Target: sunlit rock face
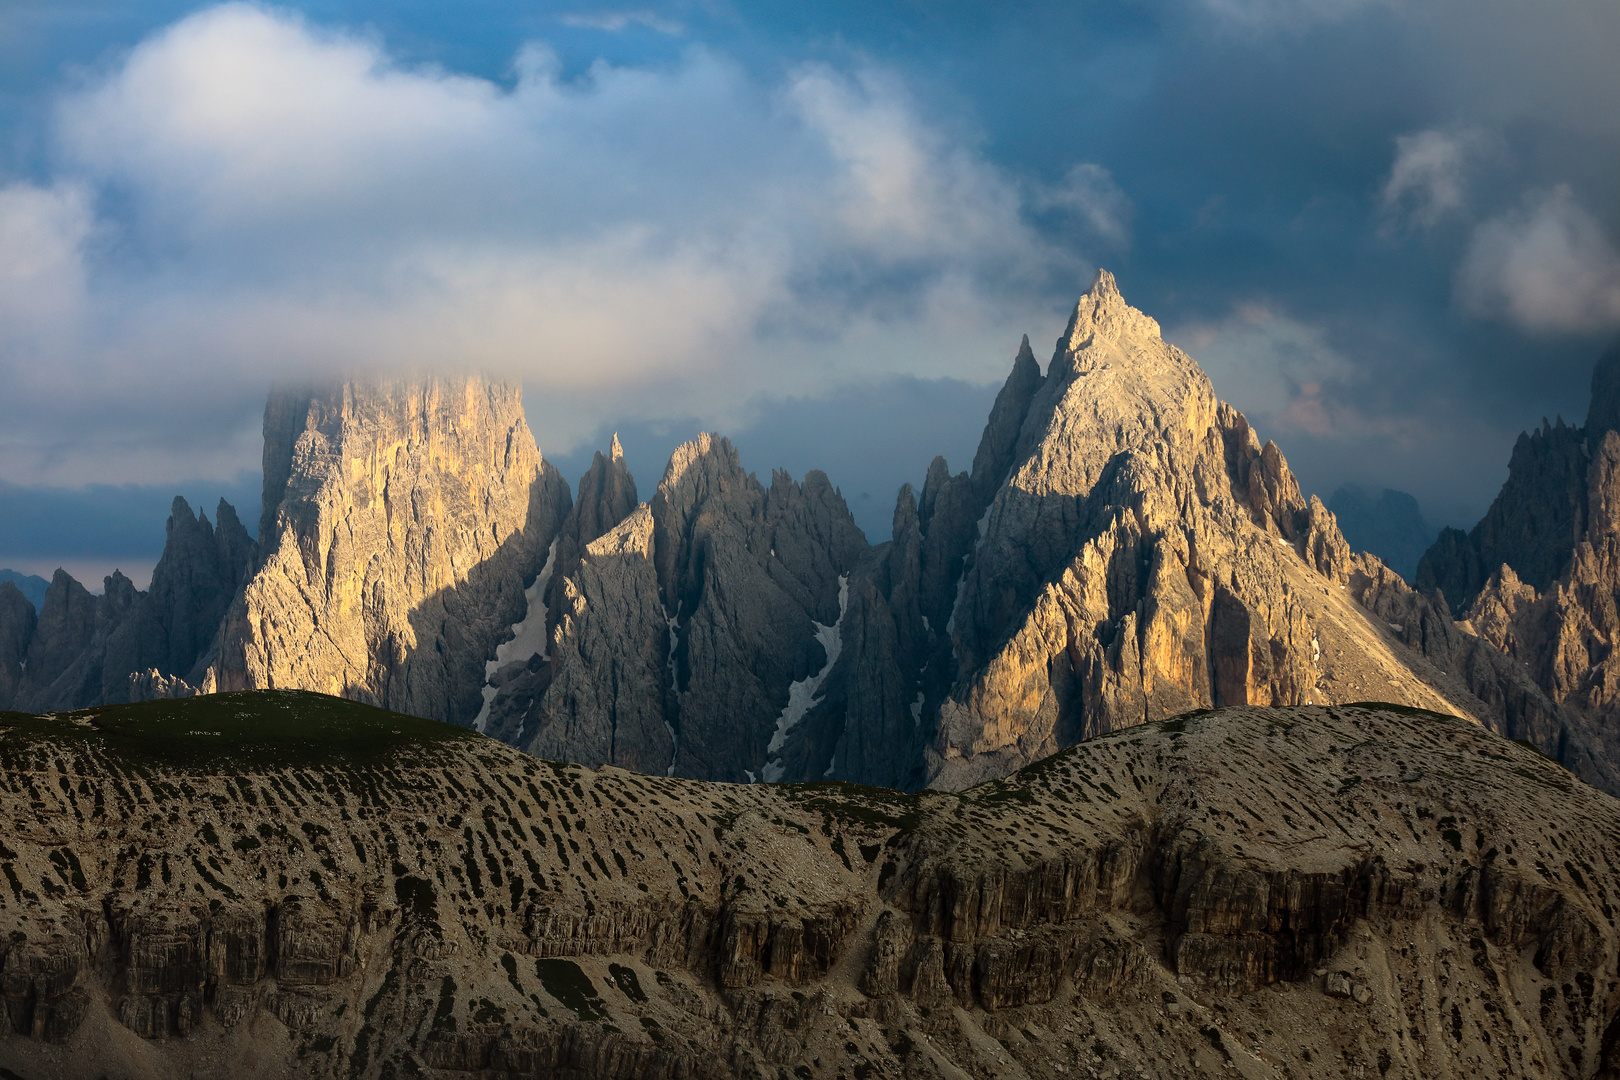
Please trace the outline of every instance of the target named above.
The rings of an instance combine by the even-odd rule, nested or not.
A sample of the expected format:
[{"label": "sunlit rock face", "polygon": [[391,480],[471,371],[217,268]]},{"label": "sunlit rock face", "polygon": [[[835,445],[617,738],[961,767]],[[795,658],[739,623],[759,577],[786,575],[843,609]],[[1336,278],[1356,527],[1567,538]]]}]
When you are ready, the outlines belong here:
[{"label": "sunlit rock face", "polygon": [[[1416,589],[1372,556],[1353,554],[1324,505],[1303,495],[1278,446],[1265,442],[1104,271],[1080,301],[1044,372],[1026,338],[995,401],[969,472],[935,458],[920,488],[899,492],[889,539],[871,545],[824,473],[749,475],[729,441],[708,433],[678,448],[646,503],[615,439],[571,492],[525,427],[518,387],[469,376],[346,384],[272,394],[265,410],[265,497],[257,543],[223,502],[213,523],[176,500],[163,559],[146,594],[115,573],[99,598],[59,572],[35,620],[0,596],[0,695],[15,708],[40,711],[243,688],[304,687],[468,726],[541,756],[727,782],[845,780],[903,788],[955,788],[997,777],[1086,738],[1198,708],[1387,700],[1462,715],[1539,746],[1593,784],[1620,791],[1620,747],[1608,745],[1617,676],[1600,644],[1620,633],[1614,597],[1618,436],[1599,419],[1521,441],[1509,486],[1475,534],[1446,533],[1423,560]],[[1594,416],[1620,415],[1620,381],[1611,358],[1594,379]],[[1464,620],[1439,582],[1469,598]]]},{"label": "sunlit rock face", "polygon": [[538,573],[572,501],[557,470],[543,461],[523,417],[519,388],[474,377],[432,378],[411,382],[344,385],[272,396],[265,417],[265,512],[260,524],[260,563],[220,626],[216,646],[198,666],[192,683],[204,691],[295,686],[354,698],[422,716],[469,725],[480,710],[486,660],[524,610],[524,588]]},{"label": "sunlit rock face", "polygon": [[[1391,642],[1340,589],[1358,565],[1320,501],[1303,497],[1276,444],[1262,444],[1239,412],[1218,400],[1206,375],[1188,355],[1163,340],[1157,322],[1126,304],[1106,271],[1079,303],[1023,418],[1004,473],[977,525],[943,626],[937,608],[929,626],[948,643],[949,684],[923,696],[922,719],[933,723],[922,748],[921,779],[937,786],[959,786],[1006,773],[1080,739],[1199,707],[1239,704],[1302,704],[1378,698],[1479,715],[1485,712],[1468,692]],[[1033,382],[1016,367],[1009,385]]]}]

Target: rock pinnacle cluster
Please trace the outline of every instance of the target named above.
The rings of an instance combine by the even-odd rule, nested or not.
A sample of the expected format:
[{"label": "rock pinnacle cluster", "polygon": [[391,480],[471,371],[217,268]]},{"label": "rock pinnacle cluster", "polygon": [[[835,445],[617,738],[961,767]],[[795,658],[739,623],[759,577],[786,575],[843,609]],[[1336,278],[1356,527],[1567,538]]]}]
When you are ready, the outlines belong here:
[{"label": "rock pinnacle cluster", "polygon": [[32,712],[259,688],[306,688],[469,727],[542,757],[661,775],[736,782],[845,780],[903,789],[958,789],[1007,775],[1073,743],[1200,708],[1393,702],[1459,716],[1536,745],[1597,786],[1620,791],[1613,722],[1615,670],[1603,644],[1616,634],[1614,462],[1620,461],[1620,358],[1600,363],[1587,427],[1548,427],[1521,440],[1503,497],[1471,535],[1448,530],[1424,559],[1415,585],[1346,543],[1331,512],[1302,492],[1281,451],[1217,396],[1206,374],[1100,272],[1043,368],[1026,337],[996,398],[970,469],[954,473],[942,457],[897,495],[890,537],[870,544],[827,475],[748,474],[729,440],[707,433],[678,448],[645,502],[615,437],[573,490],[541,455],[524,421],[518,388],[472,376],[330,386],[273,393],[265,413],[265,497],[256,541],[223,502],[212,522],[177,500],[163,559],[144,594],[116,574],[99,597],[59,573],[38,613],[12,586],[0,584],[0,705]]}]

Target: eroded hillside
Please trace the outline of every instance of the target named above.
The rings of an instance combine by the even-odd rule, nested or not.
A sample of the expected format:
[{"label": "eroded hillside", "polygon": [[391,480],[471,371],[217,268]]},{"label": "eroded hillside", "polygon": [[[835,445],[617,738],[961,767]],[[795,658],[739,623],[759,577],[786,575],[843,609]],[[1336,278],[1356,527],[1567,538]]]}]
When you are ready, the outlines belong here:
[{"label": "eroded hillside", "polygon": [[1252,1077],[1601,1075],[1614,1064],[1620,806],[1540,755],[1464,721],[1379,706],[1236,708],[1135,727],[1067,750],[1008,779],[959,793],[899,794],[844,785],[724,785],[543,763],[474,733],[305,693],[229,694],[50,717],[0,716],[0,986],[5,1010],[0,1061],[19,1076],[451,1077],[1177,1077],[1204,1070]]}]

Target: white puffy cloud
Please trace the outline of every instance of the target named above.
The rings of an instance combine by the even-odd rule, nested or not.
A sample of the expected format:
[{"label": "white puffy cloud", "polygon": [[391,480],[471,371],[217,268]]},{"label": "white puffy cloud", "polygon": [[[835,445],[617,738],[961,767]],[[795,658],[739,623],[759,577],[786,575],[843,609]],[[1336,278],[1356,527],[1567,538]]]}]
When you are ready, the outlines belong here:
[{"label": "white puffy cloud", "polygon": [[1620,326],[1620,256],[1601,223],[1578,202],[1568,185],[1528,194],[1518,206],[1477,226],[1457,275],[1456,290],[1460,303],[1475,314],[1511,321],[1531,330],[1585,332]]},{"label": "white puffy cloud", "polygon": [[722,56],[694,46],[676,63],[643,68],[596,65],[582,78],[565,80],[543,44],[522,51],[511,88],[432,67],[402,66],[375,39],[326,29],[273,9],[234,3],[195,14],[158,33],[59,103],[54,180],[0,189],[0,269],[29,318],[0,323],[0,475],[17,482],[151,481],[252,467],[252,411],[271,381],[353,371],[475,367],[525,381],[542,445],[561,450],[611,417],[695,416],[716,424],[738,421],[756,396],[802,394],[894,375],[998,379],[1019,333],[1057,323],[1089,269],[1028,226],[1019,182],[921,119],[900,82],[874,67],[803,66],[765,85]]},{"label": "white puffy cloud", "polygon": [[1467,200],[1467,167],[1484,143],[1484,137],[1477,131],[1448,132],[1437,129],[1396,136],[1396,155],[1388,178],[1381,192],[1381,208],[1390,221],[1404,220],[1425,229],[1432,228],[1448,215],[1464,211]]},{"label": "white puffy cloud", "polygon": [[73,184],[50,188],[23,183],[0,187],[0,337],[15,360],[10,373],[18,389],[49,382],[59,329],[72,326],[80,313],[85,293],[84,251],[95,227],[85,191]]}]

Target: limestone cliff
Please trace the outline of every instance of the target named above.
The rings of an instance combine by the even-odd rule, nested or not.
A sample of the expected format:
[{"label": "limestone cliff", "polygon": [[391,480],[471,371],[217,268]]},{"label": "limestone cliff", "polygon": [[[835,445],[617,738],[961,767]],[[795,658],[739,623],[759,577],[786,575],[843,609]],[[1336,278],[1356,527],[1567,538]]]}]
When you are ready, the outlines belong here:
[{"label": "limestone cliff", "polygon": [[0,709],[12,709],[21,680],[28,649],[38,621],[34,607],[12,581],[0,582]]},{"label": "limestone cliff", "polygon": [[1417,583],[1437,607],[1449,604],[1464,618],[1461,627],[1521,667],[1531,684],[1553,704],[1528,710],[1531,729],[1522,733],[1584,777],[1612,792],[1620,789],[1620,664],[1610,646],[1620,632],[1620,436],[1620,347],[1619,343],[1602,355],[1593,372],[1591,408],[1582,429],[1558,423],[1521,436],[1512,453],[1509,479],[1481,522],[1468,535],[1451,529],[1425,554]]},{"label": "limestone cliff", "polygon": [[1519,577],[1538,589],[1546,589],[1568,569],[1572,554],[1588,527],[1587,477],[1589,462],[1587,432],[1560,421],[1520,435],[1510,458],[1508,479],[1484,517],[1469,534],[1447,527],[1420,560],[1416,580],[1418,590],[1426,594],[1439,590],[1457,617],[1463,616],[1493,574],[1504,564],[1513,566]]},{"label": "limestone cliff", "polygon": [[[942,457],[931,463],[919,498],[902,489],[888,542],[860,553],[850,570],[830,668],[796,679],[797,694],[769,746],[765,779],[839,778],[898,787],[956,787],[1003,775],[1076,741],[1199,706],[1391,700],[1465,715],[1556,752],[1569,718],[1517,661],[1455,625],[1374,558],[1353,555],[1320,501],[1303,497],[1278,447],[1260,442],[1240,413],[1220,401],[1194,360],[1162,340],[1156,322],[1125,304],[1109,274],[1081,300],[1044,376],[1025,339],[993,408],[971,471],[953,475]],[[1577,748],[1559,758],[1594,782],[1620,791],[1620,774],[1596,753]],[[706,572],[730,596],[742,595],[747,576],[737,563],[710,560]],[[667,604],[673,575],[665,555],[655,554]],[[569,755],[567,740],[546,743],[544,753]],[[724,731],[733,745],[748,745],[746,733]],[[647,623],[634,639],[651,641],[658,631]],[[637,709],[655,708],[649,693]]]},{"label": "limestone cliff", "polygon": [[849,785],[734,786],[545,763],[467,731],[303,693],[259,693],[115,707],[53,718],[0,715],[0,1062],[18,1077],[462,1078],[1023,1077],[1490,1077],[1609,1076],[1620,1064],[1614,897],[1620,893],[1620,806],[1530,750],[1456,718],[1364,707],[1243,707],[1144,725],[1078,746],[1006,780],[958,793],[901,794]]},{"label": "limestone cliff", "polygon": [[39,617],[39,629],[26,643],[27,670],[6,702],[8,706],[33,710],[67,709],[193,692],[184,679],[213,640],[224,612],[252,568],[255,547],[230,504],[221,499],[217,509],[217,527],[177,496],[166,525],[167,539],[148,591],[140,591],[118,570],[104,580],[103,595],[95,597],[64,571],[58,570]]},{"label": "limestone cliff", "polygon": [[[490,711],[503,736],[537,754],[683,776],[739,781],[766,776],[779,779],[781,736],[803,714],[809,681],[832,668],[828,636],[839,623],[845,592],[841,584],[867,548],[846,507],[823,473],[811,472],[801,484],[778,472],[768,489],[742,470],[736,451],[726,440],[705,434],[676,450],[651,501],[622,517],[635,491],[618,453],[597,460],[582,485],[579,506],[600,507],[569,543],[580,552],[570,560],[559,545],[557,574],[548,585],[550,637],[531,674],[502,685]],[[508,700],[523,706],[514,723]]]},{"label": "limestone cliff", "polygon": [[[590,544],[615,527],[637,507],[636,484],[625,463],[618,437],[614,434],[608,455],[596,451],[590,467],[579,482],[579,494],[551,545],[543,567],[526,592],[527,605],[522,622],[513,624],[511,637],[497,647],[494,659],[486,662],[487,680],[483,693],[487,703],[474,724],[479,730],[517,746],[527,746],[538,723],[538,707],[553,678],[551,641],[565,612],[576,607],[578,588],[569,596],[570,583],[580,576],[581,562]],[[583,760],[598,763],[616,760],[611,755],[598,758],[594,738],[580,733],[577,751],[565,743],[551,747],[552,756],[565,760]],[[644,689],[661,702],[665,680],[660,670],[652,686],[623,685],[616,673],[598,694],[634,696]],[[622,627],[626,636],[645,635],[646,629],[638,624]],[[564,723],[562,731],[577,731],[573,724]],[[669,749],[664,749],[662,759],[667,764]],[[611,636],[616,632],[610,627],[602,628]],[[561,730],[550,737],[561,738]]]},{"label": "limestone cliff", "polygon": [[[912,763],[906,784],[956,787],[1007,774],[1069,743],[1202,706],[1321,703],[1382,698],[1487,719],[1495,715],[1462,682],[1404,647],[1348,595],[1348,577],[1359,566],[1320,500],[1303,497],[1276,444],[1260,444],[1241,413],[1218,401],[1206,375],[1189,356],[1163,340],[1158,324],[1126,303],[1105,271],[1078,304],[1043,378],[1025,342],[987,428],[973,473],[950,478],[942,460],[930,469],[912,528],[909,511],[898,510],[889,566],[869,578],[889,580],[883,632],[864,635],[880,653],[846,674],[862,686],[843,693],[844,717],[820,717],[846,743],[880,722],[897,730],[896,700],[912,713]],[[916,602],[925,644],[909,658],[898,645],[909,617],[888,601],[914,541],[918,545]],[[873,592],[862,583],[862,613],[876,608]]]},{"label": "limestone cliff", "polygon": [[66,677],[72,683],[71,670],[91,648],[99,623],[104,627],[113,620],[125,590],[121,580],[108,579],[107,593],[101,598],[95,597],[60,567],[53,576],[28,646],[25,669],[18,685],[13,707],[29,711],[39,711],[60,706],[71,708],[91,703],[80,699],[77,686],[56,687],[58,680]]},{"label": "limestone cliff", "polygon": [[518,388],[473,377],[433,377],[411,382],[358,383],[272,395],[265,414],[265,492],[259,539],[260,563],[224,617],[214,646],[188,680],[204,690],[297,686],[355,698],[436,719],[469,725],[480,710],[486,660],[525,608],[525,588],[539,573],[552,540],[570,507],[569,492],[554,467],[544,462],[525,423]]}]

